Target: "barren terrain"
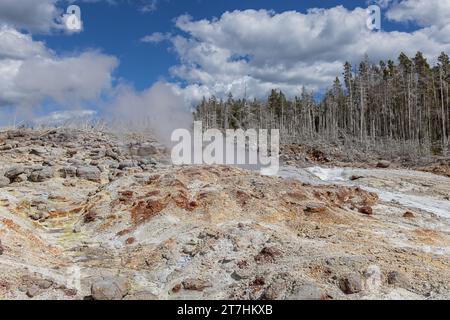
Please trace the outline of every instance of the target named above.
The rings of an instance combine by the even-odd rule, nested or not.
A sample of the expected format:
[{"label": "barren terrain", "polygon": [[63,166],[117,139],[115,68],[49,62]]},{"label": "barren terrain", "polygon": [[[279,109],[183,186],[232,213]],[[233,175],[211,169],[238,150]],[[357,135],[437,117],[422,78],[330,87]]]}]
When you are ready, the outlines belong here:
[{"label": "barren terrain", "polygon": [[316,159],[305,168],[292,160],[276,177],[262,176],[254,172],[223,166],[172,167],[163,146],[145,137],[66,129],[44,130],[21,129],[0,133],[0,298],[6,299],[450,299],[450,177],[393,167],[377,168],[334,168]]}]

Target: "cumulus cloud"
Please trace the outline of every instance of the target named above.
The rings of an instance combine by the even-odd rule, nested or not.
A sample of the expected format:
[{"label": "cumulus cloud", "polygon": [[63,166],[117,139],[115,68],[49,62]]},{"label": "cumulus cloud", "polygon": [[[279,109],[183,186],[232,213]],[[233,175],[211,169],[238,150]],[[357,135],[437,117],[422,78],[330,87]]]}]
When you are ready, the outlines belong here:
[{"label": "cumulus cloud", "polygon": [[[0,26],[5,26],[22,31],[27,31],[33,33],[42,33],[47,34],[56,31],[64,31],[68,33],[81,32],[82,28],[76,29],[68,29],[65,22],[72,16],[66,12],[70,4],[75,1],[57,0],[19,0],[0,0]],[[80,0],[83,2],[88,2],[91,0]],[[106,1],[110,0],[102,0]]]},{"label": "cumulus cloud", "polygon": [[69,33],[80,32],[82,29],[71,30],[66,28],[65,22],[69,16],[66,11],[69,4],[76,4],[82,7],[82,3],[87,3],[104,2],[113,5],[121,3],[127,3],[135,5],[140,11],[145,13],[157,11],[158,0],[77,0],[0,0],[0,26],[6,26],[20,30],[25,30],[34,33],[49,33],[58,30],[63,30]]},{"label": "cumulus cloud", "polygon": [[19,29],[24,29],[37,32],[48,32],[57,26],[56,20],[55,20],[59,12],[56,6],[57,0],[42,0],[38,1],[32,0],[2,0],[0,3],[0,24],[7,25]]},{"label": "cumulus cloud", "polygon": [[23,34],[13,29],[5,27],[0,27],[0,59],[24,59],[31,56],[47,56],[48,52],[43,42],[33,41],[30,35]]},{"label": "cumulus cloud", "polygon": [[[69,56],[61,56],[46,47],[43,42],[36,41],[29,35],[7,27],[0,27],[0,125],[13,124],[16,118],[37,125],[55,125],[70,122],[86,121],[98,116],[113,121],[119,129],[121,124],[127,131],[131,126],[136,130],[151,130],[163,142],[169,145],[172,131],[179,128],[190,128],[192,116],[181,94],[172,85],[159,82],[147,89],[139,92],[129,86],[113,84],[112,74],[118,63],[117,58],[94,51],[89,51]],[[44,102],[51,101],[51,106],[56,106],[59,110],[44,116],[37,117]],[[95,104],[101,113],[85,108]]]},{"label": "cumulus cloud", "polygon": [[422,26],[435,26],[442,27],[450,25],[450,1],[446,0],[403,0],[394,2],[387,12],[387,17],[391,20],[401,22],[415,22]]},{"label": "cumulus cloud", "polygon": [[55,101],[63,105],[76,104],[88,100],[93,100],[99,97],[103,92],[111,87],[112,80],[112,73],[118,63],[117,58],[93,51],[85,52],[77,55],[61,57],[45,47],[44,43],[35,41],[29,36],[7,27],[1,27],[0,32],[0,106],[36,106],[46,99]]},{"label": "cumulus cloud", "polygon": [[375,61],[383,59],[396,59],[402,51],[412,56],[419,50],[429,57],[435,57],[442,51],[450,51],[449,33],[439,25],[429,26],[410,33],[393,31],[372,32],[366,28],[367,12],[365,8],[347,9],[341,6],[328,9],[311,9],[304,13],[293,11],[278,13],[266,10],[251,10],[227,12],[217,19],[194,20],[188,15],[179,17],[176,21],[176,26],[183,34],[171,38],[173,48],[181,63],[171,68],[171,74],[188,84],[184,90],[187,95],[197,99],[203,95],[212,95],[225,96],[230,92],[242,96],[245,91],[251,97],[265,96],[271,88],[278,88],[290,95],[298,94],[303,86],[313,90],[320,90],[330,85],[336,76],[340,75],[345,61],[356,63],[363,59],[366,54]]}]

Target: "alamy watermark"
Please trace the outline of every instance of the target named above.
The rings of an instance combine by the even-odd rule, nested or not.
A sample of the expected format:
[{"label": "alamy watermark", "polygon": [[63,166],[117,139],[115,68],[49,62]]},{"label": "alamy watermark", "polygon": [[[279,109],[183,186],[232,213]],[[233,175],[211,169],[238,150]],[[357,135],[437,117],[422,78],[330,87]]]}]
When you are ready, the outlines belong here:
[{"label": "alamy watermark", "polygon": [[82,30],[83,26],[81,14],[81,9],[79,6],[75,5],[70,5],[67,9],[65,14],[63,16],[63,21],[67,30],[71,32],[79,32]]},{"label": "alamy watermark", "polygon": [[[70,5],[67,9],[65,14],[63,15],[62,19],[67,30],[71,32],[79,32],[83,29],[83,24],[81,14],[81,8],[77,5]],[[380,6],[376,5],[370,5],[367,9],[367,14],[368,16],[366,21],[366,25],[368,29],[372,31],[376,30],[377,31],[381,30],[381,10]]]},{"label": "alamy watermark", "polygon": [[249,129],[245,131],[241,129],[235,130],[226,130],[224,134],[221,130],[215,129],[210,129],[203,131],[202,122],[196,121],[194,124],[193,135],[188,129],[178,129],[174,130],[171,136],[171,141],[178,143],[172,148],[171,157],[173,165],[199,165],[203,164],[210,165],[243,165],[256,166],[262,174],[271,175],[276,175],[279,169],[280,134],[278,129],[266,130],[268,129]]},{"label": "alamy watermark", "polygon": [[373,31],[375,30],[380,31],[381,29],[381,10],[380,6],[376,5],[372,5],[367,8],[367,12],[368,16],[366,21],[366,25],[369,30]]}]

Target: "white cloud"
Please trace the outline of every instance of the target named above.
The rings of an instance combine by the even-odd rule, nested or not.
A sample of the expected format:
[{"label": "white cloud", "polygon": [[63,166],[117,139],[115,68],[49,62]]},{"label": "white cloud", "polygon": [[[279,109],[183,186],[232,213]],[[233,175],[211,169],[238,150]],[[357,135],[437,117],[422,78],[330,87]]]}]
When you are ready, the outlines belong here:
[{"label": "white cloud", "polygon": [[[140,11],[145,13],[149,12],[153,12],[157,10],[158,0],[77,0],[0,0],[0,26],[6,26],[20,30],[25,30],[34,33],[50,33],[56,30],[63,30],[69,33],[75,32],[66,28],[65,22],[68,17],[66,10],[71,3],[80,6],[83,11],[83,3],[105,2],[114,6],[120,2],[136,5]],[[80,29],[75,31],[78,32],[83,31]]]},{"label": "white cloud", "polygon": [[224,97],[229,92],[242,96],[246,90],[249,97],[264,97],[272,87],[281,89],[290,95],[298,94],[303,85],[310,89],[319,90],[331,85],[334,78],[342,73],[342,67],[346,60],[356,63],[363,59],[365,54],[375,61],[383,59],[396,59],[402,51],[412,56],[419,50],[429,57],[435,57],[442,51],[450,51],[449,35],[443,27],[435,25],[420,29],[412,33],[400,32],[372,32],[366,28],[367,13],[365,8],[357,8],[351,11],[340,6],[328,9],[312,9],[305,13],[290,11],[277,14],[266,10],[251,10],[227,12],[217,19],[193,21],[188,15],[177,18],[176,25],[184,34],[172,38],[173,48],[181,62],[170,70],[172,74],[188,84],[184,92],[193,97],[212,94]]},{"label": "white cloud", "polygon": [[97,99],[103,92],[111,87],[112,73],[118,63],[116,58],[93,51],[85,52],[77,55],[61,57],[45,47],[44,43],[33,41],[31,36],[22,34],[13,29],[2,27],[0,31],[0,106],[35,106],[47,99],[53,100],[63,105],[77,104],[87,100]]},{"label": "white cloud", "polygon": [[0,0],[0,25],[7,25],[19,29],[24,29],[37,32],[48,32],[57,26],[55,20],[59,12],[56,7],[57,0],[38,0],[40,1],[32,0]]},{"label": "white cloud", "polygon": [[30,103],[48,98],[51,98],[61,103],[68,103],[72,101],[93,100],[99,97],[103,90],[110,88],[112,78],[111,73],[118,63],[115,58],[95,52],[86,52],[77,56],[60,58],[61,57],[53,57],[45,59],[39,58],[31,58],[23,62],[15,78],[15,81],[18,89],[26,94]]},{"label": "white cloud", "polygon": [[141,12],[146,13],[153,12],[157,10],[157,6],[158,2],[157,0],[147,0],[142,3],[141,8],[140,7]]},{"label": "white cloud", "polygon": [[387,17],[391,20],[401,22],[415,22],[422,26],[430,26],[434,25],[440,27],[444,27],[450,25],[450,0],[403,0],[394,2],[387,12]]},{"label": "white cloud", "polygon": [[13,59],[24,59],[31,56],[47,56],[48,52],[43,42],[33,41],[31,36],[21,33],[13,29],[5,27],[0,27],[0,59],[4,59],[8,58]]},{"label": "white cloud", "polygon": [[141,37],[141,42],[152,43],[159,43],[163,41],[168,40],[171,38],[171,34],[170,33],[166,33],[154,32],[153,34],[147,35],[142,38]]}]

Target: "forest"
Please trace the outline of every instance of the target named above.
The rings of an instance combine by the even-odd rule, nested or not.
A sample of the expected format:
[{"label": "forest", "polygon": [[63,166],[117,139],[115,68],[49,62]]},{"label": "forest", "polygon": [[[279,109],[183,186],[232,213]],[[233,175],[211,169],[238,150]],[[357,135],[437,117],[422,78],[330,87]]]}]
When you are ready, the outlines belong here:
[{"label": "forest", "polygon": [[367,56],[356,67],[346,61],[342,75],[337,77],[327,90],[318,95],[303,88],[299,95],[289,98],[280,90],[272,89],[265,101],[242,98],[237,99],[230,93],[226,100],[213,97],[204,98],[197,106],[194,113],[194,119],[203,121],[204,128],[235,129],[239,128],[272,129],[280,129],[281,143],[301,143],[305,141],[323,141],[359,145],[373,145],[387,143],[391,145],[407,145],[427,153],[446,156],[449,148],[450,117],[449,110],[450,60],[447,53],[442,52],[433,66],[420,51],[413,57],[409,57],[404,53],[400,54],[397,62],[390,60],[372,64]]}]

